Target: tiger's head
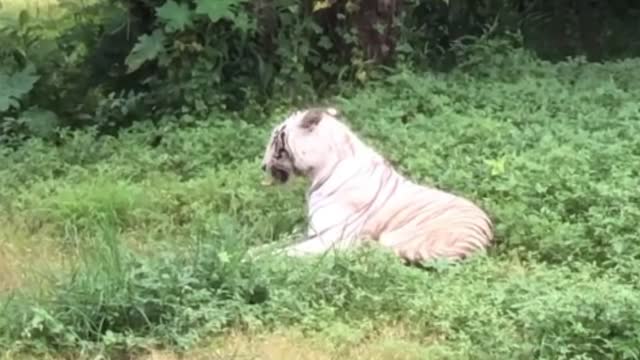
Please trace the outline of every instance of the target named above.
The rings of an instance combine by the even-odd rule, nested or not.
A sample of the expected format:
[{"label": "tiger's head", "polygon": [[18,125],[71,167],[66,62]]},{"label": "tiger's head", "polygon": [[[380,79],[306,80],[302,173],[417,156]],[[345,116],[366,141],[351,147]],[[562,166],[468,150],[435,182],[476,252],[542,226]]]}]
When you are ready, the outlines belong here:
[{"label": "tiger's head", "polygon": [[274,128],[266,148],[262,162],[262,169],[269,174],[276,181],[280,183],[286,183],[293,175],[313,177],[342,158],[354,152],[359,141],[352,134],[345,124],[338,120],[338,111],[333,108],[313,108],[294,112]]}]

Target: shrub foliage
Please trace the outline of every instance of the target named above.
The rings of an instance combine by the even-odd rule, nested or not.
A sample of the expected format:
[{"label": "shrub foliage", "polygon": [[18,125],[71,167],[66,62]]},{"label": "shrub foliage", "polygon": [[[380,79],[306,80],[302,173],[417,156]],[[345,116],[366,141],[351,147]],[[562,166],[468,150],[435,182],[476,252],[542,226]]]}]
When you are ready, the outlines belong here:
[{"label": "shrub foliage", "polygon": [[35,136],[58,141],[57,128],[96,126],[100,133],[114,134],[147,113],[159,118],[170,114],[188,123],[191,116],[205,116],[217,109],[243,109],[257,102],[266,105],[275,94],[295,103],[317,100],[327,94],[333,94],[347,83],[361,84],[380,77],[388,67],[398,63],[449,69],[454,65],[465,65],[467,47],[480,37],[499,37],[512,31],[521,32],[527,47],[552,60],[579,54],[597,60],[637,53],[637,47],[625,40],[636,36],[635,16],[638,5],[622,1],[575,3],[566,0],[549,3],[540,2],[441,0],[133,0],[62,0],[58,10],[46,18],[36,17],[37,11],[27,8],[16,14],[9,13],[0,25],[0,79],[3,85],[0,91],[0,141],[16,146],[26,137]]}]

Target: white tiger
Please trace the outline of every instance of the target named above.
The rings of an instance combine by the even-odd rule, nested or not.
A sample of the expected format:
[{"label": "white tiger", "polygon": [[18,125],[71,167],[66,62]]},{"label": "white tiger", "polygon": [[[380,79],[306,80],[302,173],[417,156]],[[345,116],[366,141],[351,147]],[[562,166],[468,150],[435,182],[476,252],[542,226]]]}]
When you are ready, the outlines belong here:
[{"label": "white tiger", "polygon": [[409,262],[418,262],[440,258],[459,260],[488,247],[493,241],[493,225],[488,215],[480,208],[467,199],[436,189],[416,184],[397,172],[381,155],[365,144],[340,119],[336,108],[313,108],[293,113],[274,129],[266,149],[262,163],[262,168],[272,180],[285,184],[292,175],[309,177],[311,184],[307,194],[309,226],[306,240],[284,248],[285,253],[291,255],[320,254],[332,249],[349,249],[360,245],[367,237],[390,249],[397,255]]}]

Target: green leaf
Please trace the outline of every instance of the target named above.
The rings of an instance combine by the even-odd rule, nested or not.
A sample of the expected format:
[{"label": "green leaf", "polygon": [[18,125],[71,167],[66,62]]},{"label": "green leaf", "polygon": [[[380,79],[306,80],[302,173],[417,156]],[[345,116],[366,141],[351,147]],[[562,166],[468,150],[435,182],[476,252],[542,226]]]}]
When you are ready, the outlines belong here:
[{"label": "green leaf", "polygon": [[218,253],[218,256],[221,263],[226,264],[230,262],[231,258],[228,252],[224,251],[222,251]]},{"label": "green leaf", "polygon": [[40,77],[36,72],[34,65],[29,65],[19,72],[9,75],[0,72],[0,112],[5,111],[12,107],[19,108],[19,104],[18,100],[31,91]]},{"label": "green leaf", "polygon": [[59,124],[59,120],[56,114],[51,111],[34,107],[33,107],[20,114],[20,121],[25,124],[31,133],[42,138],[48,138],[54,134],[56,129]]},{"label": "green leaf", "polygon": [[192,13],[186,4],[183,3],[179,4],[172,0],[169,0],[155,10],[158,18],[165,23],[165,29],[170,32],[177,31],[181,31],[192,24]]},{"label": "green leaf", "polygon": [[235,27],[243,33],[247,34],[251,31],[255,30],[255,25],[252,19],[251,20],[247,14],[243,12],[236,15],[234,19],[234,23]]},{"label": "green leaf", "polygon": [[197,6],[195,12],[200,15],[207,15],[212,22],[216,22],[223,18],[231,19],[235,16],[232,10],[232,7],[246,1],[247,0],[197,0],[196,2]]},{"label": "green leaf", "polygon": [[318,43],[319,46],[327,50],[332,48],[333,44],[329,37],[325,36],[321,36],[321,37]]},{"label": "green leaf", "polygon": [[330,8],[332,5],[333,4],[329,1],[325,0],[321,0],[319,1],[315,1],[313,7],[312,12],[315,12],[323,9]]},{"label": "green leaf", "polygon": [[156,28],[151,35],[143,35],[139,37],[138,41],[130,53],[125,60],[125,62],[128,68],[128,73],[134,72],[147,61],[152,60],[156,58],[165,51],[163,43],[165,39],[164,33],[160,30]]}]

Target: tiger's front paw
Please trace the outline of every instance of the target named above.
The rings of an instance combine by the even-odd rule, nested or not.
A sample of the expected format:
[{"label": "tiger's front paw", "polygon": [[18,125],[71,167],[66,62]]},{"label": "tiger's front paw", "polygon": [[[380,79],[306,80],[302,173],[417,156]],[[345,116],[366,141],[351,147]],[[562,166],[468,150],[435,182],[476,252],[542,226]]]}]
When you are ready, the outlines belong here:
[{"label": "tiger's front paw", "polygon": [[290,246],[283,249],[280,249],[278,252],[279,255],[283,255],[291,257],[299,257],[307,255],[309,255],[309,252],[296,246]]}]

